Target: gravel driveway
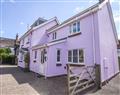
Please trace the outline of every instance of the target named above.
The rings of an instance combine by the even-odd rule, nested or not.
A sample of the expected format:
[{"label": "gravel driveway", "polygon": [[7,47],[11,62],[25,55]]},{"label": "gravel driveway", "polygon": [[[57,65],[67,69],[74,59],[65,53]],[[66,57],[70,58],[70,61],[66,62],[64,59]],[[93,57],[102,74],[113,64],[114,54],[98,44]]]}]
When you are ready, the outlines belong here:
[{"label": "gravel driveway", "polygon": [[[0,88],[1,90],[0,95],[66,95],[67,93],[67,81],[66,76],[50,78],[46,79],[43,77],[36,77],[38,76],[34,73],[30,72],[24,72],[19,68],[17,66],[11,65],[0,65]],[[110,81],[109,84],[105,85],[102,89],[90,94],[86,94],[89,95],[120,95],[120,73],[119,75]]]}]

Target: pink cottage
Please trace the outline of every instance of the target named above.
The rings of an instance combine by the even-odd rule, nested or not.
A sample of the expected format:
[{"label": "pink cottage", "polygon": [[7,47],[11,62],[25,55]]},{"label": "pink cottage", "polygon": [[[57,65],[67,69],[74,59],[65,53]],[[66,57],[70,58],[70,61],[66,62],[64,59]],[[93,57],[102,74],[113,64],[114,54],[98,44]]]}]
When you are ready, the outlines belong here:
[{"label": "pink cottage", "polygon": [[111,8],[110,3],[108,0],[100,0],[100,2],[83,11],[68,19],[62,23],[60,24],[57,18],[55,17],[51,19],[47,20],[40,18],[34,22],[30,29],[20,38],[20,52],[18,58],[18,66],[25,68],[25,66],[24,57],[25,53],[29,51],[30,55],[30,59],[29,68],[30,70],[46,77],[50,77],[62,75],[66,74],[66,64],[72,63],[75,64],[83,64],[89,66],[97,64],[99,64],[101,68],[101,82],[103,82],[108,79],[110,78],[119,72],[118,64],[117,45],[118,41],[117,34],[115,26]]}]

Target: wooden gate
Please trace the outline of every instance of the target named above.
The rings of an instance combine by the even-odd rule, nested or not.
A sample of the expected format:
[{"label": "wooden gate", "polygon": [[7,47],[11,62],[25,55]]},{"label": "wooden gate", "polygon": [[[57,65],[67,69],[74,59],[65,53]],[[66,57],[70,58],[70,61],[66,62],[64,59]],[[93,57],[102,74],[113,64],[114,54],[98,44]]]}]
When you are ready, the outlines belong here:
[{"label": "wooden gate", "polygon": [[96,84],[95,77],[95,66],[87,66],[80,64],[67,64],[67,71],[68,75],[67,73],[68,77],[68,95],[77,95],[75,94],[79,93],[84,90],[89,88],[90,87],[94,86]]}]

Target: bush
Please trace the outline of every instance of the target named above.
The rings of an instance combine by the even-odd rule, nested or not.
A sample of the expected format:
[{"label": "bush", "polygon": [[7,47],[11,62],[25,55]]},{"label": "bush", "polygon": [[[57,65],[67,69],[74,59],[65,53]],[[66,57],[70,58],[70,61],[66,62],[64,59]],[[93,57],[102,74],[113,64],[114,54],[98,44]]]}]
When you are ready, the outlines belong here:
[{"label": "bush", "polygon": [[29,67],[30,60],[30,56],[29,52],[27,52],[24,57],[25,65],[27,67]]},{"label": "bush", "polygon": [[15,57],[14,55],[8,55],[4,53],[1,55],[2,61],[2,63],[5,64],[14,64],[15,62],[14,63]]},{"label": "bush", "polygon": [[0,62],[2,62],[2,64],[14,64],[15,62],[14,63],[15,59],[15,56],[14,55],[10,55],[11,51],[11,49],[9,48],[0,48]]}]

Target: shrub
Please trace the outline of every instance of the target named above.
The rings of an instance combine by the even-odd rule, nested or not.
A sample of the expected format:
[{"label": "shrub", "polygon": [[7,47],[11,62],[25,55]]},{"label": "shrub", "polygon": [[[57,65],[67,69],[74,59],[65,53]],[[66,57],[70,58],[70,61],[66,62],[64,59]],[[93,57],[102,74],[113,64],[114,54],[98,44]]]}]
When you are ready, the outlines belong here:
[{"label": "shrub", "polygon": [[15,62],[14,63],[15,57],[14,55],[8,55],[4,53],[1,55],[2,59],[2,63],[5,64],[14,64]]},{"label": "shrub", "polygon": [[2,64],[14,64],[15,62],[14,63],[15,59],[15,56],[14,55],[10,55],[11,51],[10,48],[0,48],[0,62],[2,62]]},{"label": "shrub", "polygon": [[29,67],[30,60],[30,56],[29,52],[27,52],[24,57],[25,65],[27,67]]}]

